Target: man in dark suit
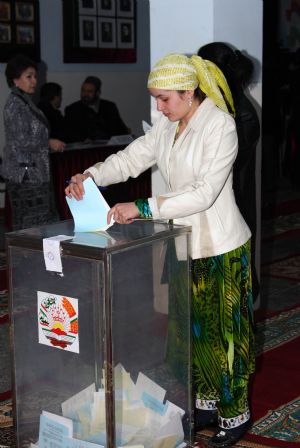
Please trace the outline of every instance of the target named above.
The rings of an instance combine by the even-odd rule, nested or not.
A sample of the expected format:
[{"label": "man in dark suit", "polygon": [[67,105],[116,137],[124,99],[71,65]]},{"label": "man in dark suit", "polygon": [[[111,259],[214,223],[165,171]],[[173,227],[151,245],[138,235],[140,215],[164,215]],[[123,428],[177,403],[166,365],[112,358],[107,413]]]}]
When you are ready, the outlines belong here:
[{"label": "man in dark suit", "polygon": [[78,101],[66,107],[65,111],[66,137],[66,141],[73,142],[89,140],[108,139],[113,136],[118,135],[130,134],[129,130],[122,120],[116,105],[112,102],[100,98],[101,90],[101,80],[93,76],[89,76],[84,81],[81,88],[81,99]]},{"label": "man in dark suit", "polygon": [[59,139],[65,141],[66,136],[65,127],[65,123],[64,118],[60,110],[62,99],[62,86],[54,82],[47,82],[41,86],[40,93],[40,100],[37,106],[41,109],[48,120],[50,127],[49,134],[50,138]]}]

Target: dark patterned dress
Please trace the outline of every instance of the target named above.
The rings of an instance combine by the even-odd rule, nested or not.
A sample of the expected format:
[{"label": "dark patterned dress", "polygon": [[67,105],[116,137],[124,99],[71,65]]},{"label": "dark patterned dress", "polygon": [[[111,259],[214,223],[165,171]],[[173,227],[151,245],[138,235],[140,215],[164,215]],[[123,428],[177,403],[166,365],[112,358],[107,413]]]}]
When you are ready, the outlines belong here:
[{"label": "dark patterned dress", "polygon": [[5,105],[3,114],[5,134],[5,143],[1,173],[6,182],[7,195],[11,212],[12,230],[16,230],[48,223],[58,220],[58,216],[53,198],[53,189],[50,179],[49,152],[49,133],[46,119],[42,112],[33,104],[30,97],[20,90],[13,87]]}]

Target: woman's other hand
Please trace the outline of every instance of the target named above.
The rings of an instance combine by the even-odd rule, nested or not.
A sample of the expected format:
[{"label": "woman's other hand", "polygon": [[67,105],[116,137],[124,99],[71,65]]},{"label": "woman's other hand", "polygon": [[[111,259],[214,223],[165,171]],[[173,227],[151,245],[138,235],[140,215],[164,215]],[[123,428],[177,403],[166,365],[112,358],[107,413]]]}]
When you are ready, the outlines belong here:
[{"label": "woman's other hand", "polygon": [[129,202],[131,203],[119,203],[117,204],[109,210],[107,217],[107,223],[110,224],[111,220],[111,218],[114,218],[115,222],[116,222],[120,224],[128,224],[132,223],[134,219],[139,217],[139,211],[137,207],[134,202]]},{"label": "woman's other hand", "polygon": [[71,177],[68,187],[65,188],[65,194],[70,198],[74,197],[77,201],[82,199],[85,192],[84,193],[83,181],[87,179],[89,177],[93,178],[91,174],[87,173],[83,174],[79,173]]},{"label": "woman's other hand", "polygon": [[58,152],[62,152],[65,148],[66,144],[62,141],[57,139],[50,139],[49,142],[49,146],[52,151]]}]

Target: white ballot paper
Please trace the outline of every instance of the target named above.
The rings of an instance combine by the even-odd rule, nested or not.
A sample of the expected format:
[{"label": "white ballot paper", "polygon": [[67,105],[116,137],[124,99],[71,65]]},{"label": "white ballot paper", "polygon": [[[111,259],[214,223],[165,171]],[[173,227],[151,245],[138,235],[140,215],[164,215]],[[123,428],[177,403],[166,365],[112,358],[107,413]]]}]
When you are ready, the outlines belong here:
[{"label": "white ballot paper", "polygon": [[66,196],[67,202],[73,217],[75,226],[74,231],[77,232],[89,232],[105,230],[113,224],[113,219],[110,224],[107,224],[107,214],[110,208],[93,180],[89,177],[83,182],[85,193],[82,200],[76,200],[73,196],[71,199]]},{"label": "white ballot paper", "polygon": [[73,424],[72,420],[44,411],[40,417],[39,440],[38,444],[39,448],[47,448],[53,444],[58,448],[64,448],[64,437],[73,437]]},{"label": "white ballot paper", "polygon": [[[130,375],[120,363],[114,367],[114,384],[115,428],[116,446],[130,448],[177,448],[185,446],[182,421],[185,411],[173,403],[164,399],[167,391],[140,371],[135,383]],[[106,421],[106,402],[108,398],[104,387],[96,389],[95,384],[92,384],[62,403],[62,409],[63,417],[50,415],[43,412],[40,425],[40,442],[47,442],[53,434],[57,448],[93,448],[107,446]],[[105,375],[103,370],[102,385],[105,386]],[[39,443],[39,448],[46,448],[45,444]]]},{"label": "white ballot paper", "polygon": [[93,401],[94,394],[96,390],[95,382],[91,384],[91,385],[74,395],[67,400],[65,401],[61,404],[63,416],[72,419],[74,419],[76,415],[76,411],[80,408],[80,406],[86,403],[92,403]]}]

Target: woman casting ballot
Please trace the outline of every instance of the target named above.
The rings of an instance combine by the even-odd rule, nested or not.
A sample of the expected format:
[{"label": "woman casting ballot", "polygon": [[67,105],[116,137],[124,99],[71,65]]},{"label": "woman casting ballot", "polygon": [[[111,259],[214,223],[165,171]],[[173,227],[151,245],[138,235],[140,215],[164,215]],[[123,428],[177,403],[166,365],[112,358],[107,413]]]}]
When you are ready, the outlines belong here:
[{"label": "woman casting ballot", "polygon": [[148,80],[149,92],[155,100],[161,116],[147,133],[133,142],[122,151],[89,168],[82,174],[75,174],[65,191],[68,196],[81,200],[84,194],[83,182],[88,176],[92,177],[97,185],[105,186],[125,181],[130,177],[136,177],[156,163],[170,191],[155,197],[138,199],[134,202],[115,204],[108,213],[108,222],[113,218],[119,224],[129,224],[136,218],[173,219],[175,224],[192,226],[192,236],[190,244],[192,287],[193,384],[195,409],[195,430],[214,424],[217,430],[208,443],[213,447],[225,447],[234,445],[244,434],[250,426],[250,412],[248,402],[249,377],[254,370],[252,288],[251,275],[250,231],[236,204],[232,184],[232,171],[238,148],[237,136],[234,118],[234,106],[229,88],[223,73],[211,62],[194,55],[190,58],[180,54],[171,54],[159,60],[150,73]]}]

